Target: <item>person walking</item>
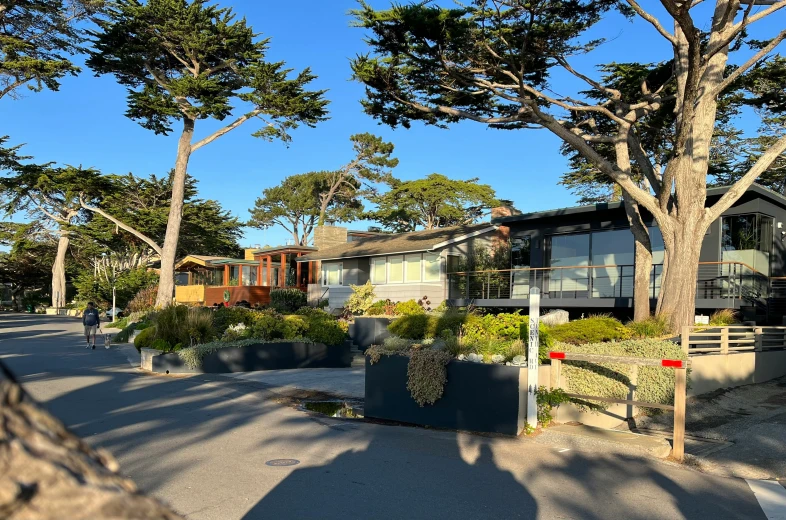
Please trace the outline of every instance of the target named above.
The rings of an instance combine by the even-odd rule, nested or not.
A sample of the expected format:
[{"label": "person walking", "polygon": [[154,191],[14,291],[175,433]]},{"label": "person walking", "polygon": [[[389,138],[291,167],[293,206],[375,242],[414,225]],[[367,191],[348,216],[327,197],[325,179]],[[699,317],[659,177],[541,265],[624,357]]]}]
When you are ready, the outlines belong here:
[{"label": "person walking", "polygon": [[[97,329],[100,323],[100,316],[99,312],[95,307],[93,302],[89,302],[83,314],[83,322],[85,335],[87,343],[86,348],[90,348],[95,349],[95,341]],[[90,341],[92,336],[92,342]]]}]

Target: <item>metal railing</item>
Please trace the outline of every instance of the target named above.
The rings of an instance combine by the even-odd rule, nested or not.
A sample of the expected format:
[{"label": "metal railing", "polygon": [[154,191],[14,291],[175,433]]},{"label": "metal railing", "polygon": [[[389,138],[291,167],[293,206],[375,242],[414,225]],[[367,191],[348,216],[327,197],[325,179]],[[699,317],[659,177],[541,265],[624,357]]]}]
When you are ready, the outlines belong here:
[{"label": "metal railing", "polygon": [[[543,297],[576,299],[633,297],[634,277],[634,265],[600,265],[596,266],[575,266],[540,268],[526,268],[448,273],[448,299],[527,299],[531,287],[538,287]],[[769,288],[769,278],[746,264],[736,262],[701,262],[698,267],[697,278],[697,299],[721,299],[754,301],[767,296]],[[653,266],[650,278],[650,296],[655,299],[660,291],[663,267],[660,263]]]}]

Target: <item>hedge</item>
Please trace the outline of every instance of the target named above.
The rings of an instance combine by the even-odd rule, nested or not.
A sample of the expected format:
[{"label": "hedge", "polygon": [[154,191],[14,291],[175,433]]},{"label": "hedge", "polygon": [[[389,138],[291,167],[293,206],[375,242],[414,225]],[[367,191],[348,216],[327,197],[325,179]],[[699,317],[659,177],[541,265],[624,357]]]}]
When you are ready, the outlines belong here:
[{"label": "hedge", "polygon": [[[572,393],[627,400],[629,379],[633,365],[564,361],[561,378],[564,389]],[[638,339],[607,343],[597,343],[578,345],[558,343],[554,346],[553,351],[661,359],[687,359],[680,346],[670,341],[651,339]],[[635,400],[663,404],[672,404],[674,397],[674,369],[661,367],[638,367],[638,373]],[[593,402],[588,406],[578,405],[584,409],[609,407],[608,403]],[[645,413],[657,412],[657,409],[641,409]]]},{"label": "hedge", "polygon": [[603,316],[596,316],[568,322],[551,327],[549,332],[554,341],[577,345],[591,343],[596,343],[629,339],[631,336],[631,331],[615,318]]}]

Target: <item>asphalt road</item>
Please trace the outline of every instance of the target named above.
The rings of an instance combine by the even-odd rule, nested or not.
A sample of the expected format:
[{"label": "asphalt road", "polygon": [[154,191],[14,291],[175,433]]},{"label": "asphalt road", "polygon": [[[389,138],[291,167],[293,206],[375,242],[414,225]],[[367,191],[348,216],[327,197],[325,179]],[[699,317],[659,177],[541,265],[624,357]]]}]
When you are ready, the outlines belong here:
[{"label": "asphalt road", "polygon": [[[141,489],[164,500],[190,519],[443,519],[570,519],[767,519],[746,481],[711,476],[652,460],[546,447],[525,439],[490,438],[450,432],[334,420],[310,415],[279,403],[272,393],[228,378],[196,376],[178,378],[144,374],[131,367],[121,350],[85,350],[78,320],[70,318],[0,314],[0,357],[20,378],[29,392],[78,434],[94,445],[109,449],[120,460],[122,472],[134,479]],[[267,466],[266,460],[296,458],[300,464],[287,467]]]}]

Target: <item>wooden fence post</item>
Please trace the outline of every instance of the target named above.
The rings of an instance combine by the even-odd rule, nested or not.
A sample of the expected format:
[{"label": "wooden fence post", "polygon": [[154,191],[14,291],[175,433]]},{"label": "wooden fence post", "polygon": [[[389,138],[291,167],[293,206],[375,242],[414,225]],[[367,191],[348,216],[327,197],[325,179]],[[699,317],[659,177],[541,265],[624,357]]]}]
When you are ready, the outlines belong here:
[{"label": "wooden fence post", "polygon": [[683,351],[686,355],[689,354],[689,350],[690,334],[691,326],[685,326],[682,328],[681,339],[681,346]]},{"label": "wooden fence post", "polygon": [[672,457],[677,461],[682,462],[684,458],[684,441],[685,431],[686,409],[687,372],[686,368],[675,368],[675,375],[674,415]]},{"label": "wooden fence post", "polygon": [[561,367],[562,361],[558,359],[551,359],[550,380],[550,387],[552,390],[556,388],[560,388],[561,380]]},{"label": "wooden fence post", "polygon": [[721,335],[720,354],[729,354],[729,327],[721,327]]},{"label": "wooden fence post", "polygon": [[763,327],[754,327],[754,351],[763,351]]}]

